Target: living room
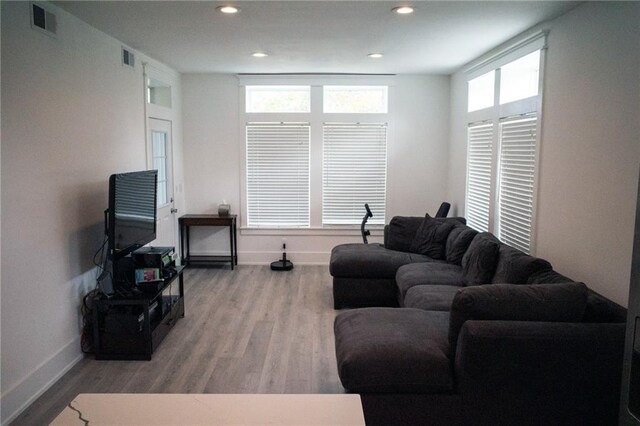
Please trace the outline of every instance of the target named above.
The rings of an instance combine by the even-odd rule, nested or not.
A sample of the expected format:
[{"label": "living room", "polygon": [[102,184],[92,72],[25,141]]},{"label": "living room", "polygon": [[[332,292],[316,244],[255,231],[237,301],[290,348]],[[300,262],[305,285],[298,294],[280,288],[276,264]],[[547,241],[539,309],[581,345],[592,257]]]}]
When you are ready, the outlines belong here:
[{"label": "living room", "polygon": [[[549,260],[557,270],[623,306],[628,306],[640,158],[638,21],[640,10],[636,2],[568,2],[444,3],[416,2],[414,13],[403,17],[392,11],[398,2],[238,2],[240,13],[228,17],[215,10],[222,2],[154,4],[153,20],[138,2],[119,3],[45,2],[41,6],[56,16],[56,36],[33,29],[30,2],[2,2],[2,249],[1,337],[2,347],[2,424],[10,423],[85,357],[80,350],[82,298],[97,285],[92,257],[102,242],[109,175],[148,168],[148,116],[172,122],[174,208],[181,214],[217,213],[218,205],[227,202],[238,217],[238,269],[267,265],[281,256],[283,238],[296,272],[311,268],[308,275],[328,283],[330,250],[338,244],[360,242],[359,226],[323,229],[321,139],[311,140],[311,196],[308,229],[260,229],[247,223],[245,127],[253,118],[246,115],[244,88],[263,85],[328,86],[388,86],[388,112],[377,121],[387,123],[385,208],[373,218],[387,224],[393,217],[433,215],[443,200],[452,203],[451,216],[466,216],[468,103],[467,82],[506,52],[516,50],[524,42],[545,42],[541,110],[533,255]],[[191,243],[193,253],[220,254],[228,249],[227,231],[195,230]],[[163,82],[171,88],[171,109],[145,103],[145,75]],[[436,31],[450,31],[437,23],[458,21],[461,40],[419,32],[432,23]],[[194,40],[219,46],[215,56],[198,48],[182,49]],[[134,67],[122,66],[122,47],[135,54]],[[371,242],[382,242],[382,228],[373,222]],[[277,29],[253,25],[260,16],[270,18]],[[215,36],[206,34],[206,21],[215,22]],[[249,35],[237,45],[230,45],[243,30]],[[306,37],[325,42],[304,47]],[[34,275],[34,255],[42,272]],[[367,54],[384,53],[383,58],[367,58]],[[207,269],[195,269],[192,274],[206,275]],[[250,55],[261,52],[270,55],[259,59]],[[165,45],[150,42],[161,35]],[[278,44],[265,45],[274,36]],[[332,122],[320,116],[318,123]]]}]

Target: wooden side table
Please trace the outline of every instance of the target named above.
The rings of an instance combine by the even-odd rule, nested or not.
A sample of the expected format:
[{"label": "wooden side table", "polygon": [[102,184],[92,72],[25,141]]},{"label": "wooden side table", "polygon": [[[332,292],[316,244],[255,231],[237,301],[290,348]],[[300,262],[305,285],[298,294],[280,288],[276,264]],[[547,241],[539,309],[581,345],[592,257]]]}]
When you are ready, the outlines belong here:
[{"label": "wooden side table", "polygon": [[[180,245],[182,260],[182,264],[186,266],[197,263],[230,262],[232,271],[237,263],[237,230],[236,225],[237,215],[222,216],[211,214],[188,214],[182,216],[178,219],[180,231]],[[194,256],[190,254],[190,226],[206,226],[229,227],[230,243],[230,256],[204,256],[200,255]]]}]

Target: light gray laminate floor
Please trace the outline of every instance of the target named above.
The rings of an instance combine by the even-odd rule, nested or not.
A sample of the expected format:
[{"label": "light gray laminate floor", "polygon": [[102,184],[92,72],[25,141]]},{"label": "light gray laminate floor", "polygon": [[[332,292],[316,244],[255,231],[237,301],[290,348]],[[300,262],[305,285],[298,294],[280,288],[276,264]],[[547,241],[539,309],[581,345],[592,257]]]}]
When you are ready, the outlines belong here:
[{"label": "light gray laminate floor", "polygon": [[12,424],[38,425],[47,424],[79,393],[344,393],[337,375],[333,331],[334,312],[331,291],[331,280],[327,266],[296,266],[292,272],[273,272],[266,266],[239,266],[236,270],[212,268],[189,269],[185,271],[185,317],[178,322],[158,348],[151,361],[96,361],[90,356],[85,357],[19,416]]}]

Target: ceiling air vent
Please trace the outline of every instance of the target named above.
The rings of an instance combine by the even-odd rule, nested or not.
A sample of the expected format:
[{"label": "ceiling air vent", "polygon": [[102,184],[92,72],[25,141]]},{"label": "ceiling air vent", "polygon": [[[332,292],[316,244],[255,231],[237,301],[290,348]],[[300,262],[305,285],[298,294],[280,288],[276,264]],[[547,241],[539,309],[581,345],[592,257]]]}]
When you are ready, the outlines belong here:
[{"label": "ceiling air vent", "polygon": [[135,58],[134,53],[123,47],[122,50],[122,64],[129,67],[134,68],[135,68]]},{"label": "ceiling air vent", "polygon": [[30,3],[31,9],[31,26],[35,29],[55,37],[57,30],[56,15],[50,11],[46,9],[40,5],[35,3]]}]

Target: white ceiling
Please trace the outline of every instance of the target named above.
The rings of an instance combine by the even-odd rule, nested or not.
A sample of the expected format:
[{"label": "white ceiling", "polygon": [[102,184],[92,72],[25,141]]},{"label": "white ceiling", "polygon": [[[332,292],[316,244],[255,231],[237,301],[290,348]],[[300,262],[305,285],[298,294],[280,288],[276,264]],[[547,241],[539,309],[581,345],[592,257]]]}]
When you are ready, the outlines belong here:
[{"label": "white ceiling", "polygon": [[[205,1],[201,2],[181,1],[57,1],[58,5],[93,26],[181,72],[190,73],[337,73],[448,74],[494,47],[540,22],[555,18],[576,6],[580,2],[542,1],[398,2],[397,1],[355,1]],[[401,16],[391,12],[392,7],[409,3],[415,6],[414,14]],[[224,15],[216,10],[217,6],[230,3],[242,9],[237,15]],[[270,55],[265,58],[253,58],[250,53],[262,50]],[[366,54],[379,51],[385,55],[380,59],[369,59]]]}]

